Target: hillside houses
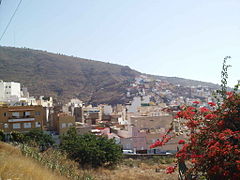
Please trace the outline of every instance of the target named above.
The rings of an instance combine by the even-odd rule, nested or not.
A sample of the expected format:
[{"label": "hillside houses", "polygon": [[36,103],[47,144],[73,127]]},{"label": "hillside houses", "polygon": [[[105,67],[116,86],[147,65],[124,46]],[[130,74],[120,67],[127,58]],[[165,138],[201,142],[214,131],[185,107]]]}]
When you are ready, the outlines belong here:
[{"label": "hillside houses", "polygon": [[[167,112],[166,109],[178,110],[179,105],[186,103],[190,103],[194,100],[209,100],[210,94],[207,88],[197,87],[185,88],[183,92],[178,92],[173,85],[163,81],[150,79],[146,76],[139,76],[136,80],[128,89],[127,96],[132,96],[132,100],[125,104],[118,104],[113,106],[108,104],[100,104],[94,107],[91,103],[86,103],[76,98],[71,99],[68,103],[64,104],[54,103],[53,98],[49,97],[39,96],[39,98],[30,97],[26,89],[21,88],[19,84],[13,82],[9,83],[2,83],[0,94],[2,107],[0,107],[0,129],[9,134],[10,130],[28,131],[35,128],[39,128],[57,136],[61,135],[67,132],[70,128],[75,127],[78,134],[92,133],[98,136],[104,136],[111,139],[115,139],[115,142],[121,145],[124,150],[129,150],[136,153],[162,153],[167,151],[171,152],[175,152],[177,147],[177,141],[170,141],[166,146],[159,148],[155,151],[150,150],[149,146],[162,137],[166,132],[170,126],[170,124],[174,118],[174,113]],[[189,97],[184,96],[184,93],[191,93]],[[183,90],[178,84],[177,87],[179,91]],[[174,131],[178,131],[179,128],[176,125]],[[14,116],[18,113],[18,116]],[[183,96],[178,96],[180,94]]]}]

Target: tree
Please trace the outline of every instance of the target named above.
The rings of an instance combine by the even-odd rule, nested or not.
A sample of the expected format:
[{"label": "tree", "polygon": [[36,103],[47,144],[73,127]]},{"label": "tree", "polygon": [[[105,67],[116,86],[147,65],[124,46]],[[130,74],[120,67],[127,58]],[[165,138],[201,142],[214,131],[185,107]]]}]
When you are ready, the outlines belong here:
[{"label": "tree", "polygon": [[72,159],[76,161],[83,167],[90,166],[95,168],[101,166],[111,166],[116,164],[120,161],[122,157],[122,153],[121,148],[119,145],[115,144],[115,141],[111,139],[111,140],[101,136],[96,136],[92,134],[78,135],[77,136],[76,130],[75,128],[71,128],[66,134],[61,137],[61,143],[60,148],[65,151],[67,152],[68,156]]},{"label": "tree", "polygon": [[37,129],[33,129],[26,133],[23,133],[14,131],[10,133],[10,140],[14,142],[22,143],[27,144],[31,146],[36,146],[40,148],[42,149],[40,150],[44,150],[48,148],[54,144],[54,141],[51,136],[45,133],[41,130]]},{"label": "tree", "polygon": [[52,146],[54,143],[54,141],[51,135],[44,133],[44,131],[38,129],[35,129],[31,130],[25,134],[24,135],[25,142],[31,145],[36,145],[43,150],[48,148]]},{"label": "tree", "polygon": [[[230,65],[226,65],[226,60],[230,57],[226,57],[224,60],[222,74],[222,89],[217,92],[221,95],[221,100],[216,104],[213,102],[208,102],[210,108],[204,107],[200,107],[201,102],[194,101],[192,106],[183,106],[181,111],[177,113],[176,120],[186,127],[185,132],[188,136],[187,141],[181,140],[178,143],[183,145],[176,155],[178,161],[176,165],[167,169],[167,173],[173,172],[177,165],[187,160],[191,163],[185,175],[186,177],[193,176],[200,178],[201,177],[212,180],[219,179],[224,180],[233,179],[231,180],[239,179],[240,175],[240,95],[238,91],[238,84],[233,92],[227,92],[226,84],[227,82],[227,69]],[[163,146],[169,139],[173,138],[178,134],[172,135],[170,138],[168,135],[173,133],[171,127],[167,133],[161,141],[155,143],[150,147]]]}]

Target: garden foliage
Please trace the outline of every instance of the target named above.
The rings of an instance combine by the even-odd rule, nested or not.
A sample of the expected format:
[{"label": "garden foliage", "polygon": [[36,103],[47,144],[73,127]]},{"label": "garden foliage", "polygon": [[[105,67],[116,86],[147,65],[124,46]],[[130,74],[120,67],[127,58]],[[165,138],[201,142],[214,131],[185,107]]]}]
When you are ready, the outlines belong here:
[{"label": "garden foliage", "polygon": [[[191,162],[188,166],[188,170],[185,175],[185,177],[194,177],[198,178],[202,177],[205,179],[239,179],[240,175],[240,95],[238,91],[238,84],[232,92],[227,92],[226,83],[227,85],[227,71],[228,65],[226,65],[226,60],[230,57],[226,57],[223,64],[222,79],[222,89],[217,92],[221,95],[221,100],[215,103],[213,102],[209,102],[207,107],[202,107],[201,102],[195,101],[192,106],[182,106],[180,112],[178,112],[175,118],[186,129],[185,133],[187,136],[187,140],[180,140],[179,143],[182,147],[176,154],[178,161],[175,166],[167,168],[167,173],[170,173],[174,171],[179,163],[185,161]],[[164,137],[151,146],[152,148],[163,145],[176,136],[176,134],[171,136],[173,128],[173,125]]]},{"label": "garden foliage", "polygon": [[78,135],[77,136],[76,130],[75,128],[71,128],[67,133],[62,136],[60,148],[66,152],[67,152],[68,156],[72,159],[79,163],[82,167],[91,166],[91,167],[108,166],[112,166],[116,164],[121,160],[122,156],[122,154],[121,147],[115,143],[114,139],[110,139],[110,140],[102,136],[97,136],[92,134]]}]

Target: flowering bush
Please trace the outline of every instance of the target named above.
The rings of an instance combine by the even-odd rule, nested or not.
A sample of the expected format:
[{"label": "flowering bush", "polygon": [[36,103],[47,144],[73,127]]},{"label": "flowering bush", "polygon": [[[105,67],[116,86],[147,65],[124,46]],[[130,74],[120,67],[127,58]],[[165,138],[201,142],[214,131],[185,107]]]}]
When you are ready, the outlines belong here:
[{"label": "flowering bush", "polygon": [[[204,177],[207,179],[239,179],[240,175],[240,95],[236,89],[232,92],[226,92],[226,86],[223,85],[221,90],[222,96],[222,100],[216,104],[213,102],[208,102],[209,108],[200,106],[202,102],[194,101],[192,106],[182,106],[180,113],[179,111],[174,119],[180,121],[182,125],[186,127],[187,141],[181,140],[178,143],[183,145],[176,155],[178,163],[187,160],[189,163],[189,167],[186,176],[190,174],[196,177]],[[173,131],[173,122],[172,127],[162,139],[151,146],[151,148],[164,145],[169,139],[169,135]],[[167,168],[167,173],[171,173],[175,170],[176,166]],[[225,63],[223,71],[226,69]],[[176,136],[171,136],[172,138]]]}]

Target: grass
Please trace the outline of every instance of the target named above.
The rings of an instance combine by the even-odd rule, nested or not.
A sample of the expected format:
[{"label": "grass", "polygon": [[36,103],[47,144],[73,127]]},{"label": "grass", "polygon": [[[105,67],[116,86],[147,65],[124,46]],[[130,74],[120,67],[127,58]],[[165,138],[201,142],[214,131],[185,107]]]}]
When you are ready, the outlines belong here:
[{"label": "grass", "polygon": [[2,143],[0,141],[0,179],[24,180],[47,180],[45,179],[52,180],[62,180],[66,179],[66,178],[59,176],[54,173],[43,167],[33,160],[22,155],[20,150],[19,149],[8,144]]},{"label": "grass", "polygon": [[139,160],[141,159],[133,159],[129,158],[123,160],[123,162],[114,168],[110,169],[105,168],[91,169],[80,169],[78,164],[71,160],[67,159],[66,155],[62,154],[55,150],[50,149],[44,153],[40,153],[33,149],[26,146],[20,148],[12,146],[12,145],[0,142],[0,179],[37,180],[56,180],[54,179],[62,180],[66,179],[81,180],[159,180],[172,180],[177,179],[177,173],[169,174],[165,174],[165,168],[170,165],[174,165],[174,159],[166,157],[154,157],[154,158]]}]

